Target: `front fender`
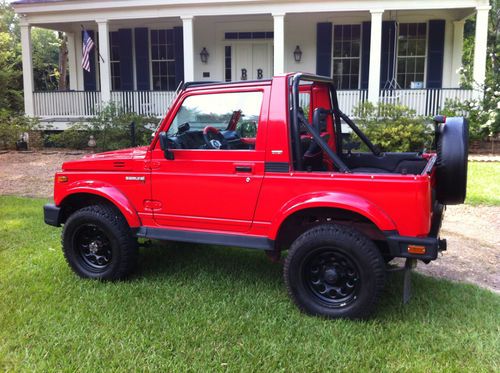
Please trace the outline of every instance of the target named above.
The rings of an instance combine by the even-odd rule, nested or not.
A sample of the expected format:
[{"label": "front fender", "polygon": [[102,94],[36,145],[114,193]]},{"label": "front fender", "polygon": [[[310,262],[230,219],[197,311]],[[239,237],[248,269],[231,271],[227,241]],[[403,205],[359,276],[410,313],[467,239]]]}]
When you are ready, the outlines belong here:
[{"label": "front fender", "polygon": [[141,222],[135,208],[125,195],[117,188],[107,183],[101,181],[87,180],[80,180],[69,184],[63,193],[57,193],[62,197],[58,199],[56,196],[55,203],[58,207],[69,197],[76,194],[89,194],[98,196],[106,199],[119,209],[127,221],[130,227],[141,227]]},{"label": "front fender", "polygon": [[381,231],[393,230],[397,230],[396,225],[392,219],[377,205],[361,197],[350,194],[338,192],[316,192],[299,196],[288,202],[281,208],[279,212],[274,218],[272,223],[271,238],[275,239],[282,223],[290,216],[296,212],[311,208],[333,208],[345,210],[357,213],[365,217],[375,224]]}]

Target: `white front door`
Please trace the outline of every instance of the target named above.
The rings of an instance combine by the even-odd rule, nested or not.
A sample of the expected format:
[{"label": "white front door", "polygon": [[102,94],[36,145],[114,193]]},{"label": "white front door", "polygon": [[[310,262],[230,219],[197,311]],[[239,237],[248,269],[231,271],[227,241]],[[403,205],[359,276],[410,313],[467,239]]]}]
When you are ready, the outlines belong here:
[{"label": "white front door", "polygon": [[234,46],[235,70],[232,75],[232,81],[247,80],[251,80],[270,79],[272,76],[272,51],[270,43],[241,43]]}]

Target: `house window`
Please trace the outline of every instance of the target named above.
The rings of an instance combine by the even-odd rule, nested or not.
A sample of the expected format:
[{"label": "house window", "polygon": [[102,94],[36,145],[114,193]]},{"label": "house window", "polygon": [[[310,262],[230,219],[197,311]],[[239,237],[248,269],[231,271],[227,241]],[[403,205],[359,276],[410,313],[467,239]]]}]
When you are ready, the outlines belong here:
[{"label": "house window", "polygon": [[427,23],[403,23],[399,25],[397,68],[397,83],[402,88],[414,88],[423,87],[425,71],[427,31]]},{"label": "house window", "polygon": [[359,89],[360,62],[361,25],[335,25],[333,29],[333,80],[338,89]]},{"label": "house window", "polygon": [[120,62],[119,45],[119,32],[110,32],[110,58],[111,76],[111,80],[112,90],[121,90]]},{"label": "house window", "polygon": [[173,29],[167,30],[151,30],[151,50],[152,72],[152,82],[153,90],[164,91],[172,91],[176,90],[175,69],[174,44]]},{"label": "house window", "polygon": [[263,39],[273,39],[274,37],[274,32],[270,31],[266,32],[226,32],[225,35],[225,40],[242,40]]}]

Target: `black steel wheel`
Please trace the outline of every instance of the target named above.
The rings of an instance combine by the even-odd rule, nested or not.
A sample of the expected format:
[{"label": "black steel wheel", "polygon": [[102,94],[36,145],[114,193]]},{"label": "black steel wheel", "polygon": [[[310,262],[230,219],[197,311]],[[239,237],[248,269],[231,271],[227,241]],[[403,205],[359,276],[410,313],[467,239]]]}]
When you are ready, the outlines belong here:
[{"label": "black steel wheel", "polygon": [[358,268],[353,259],[344,253],[332,247],[325,246],[316,249],[309,252],[303,262],[302,270],[304,278],[312,295],[327,306],[335,308],[340,308],[356,300],[358,294],[360,289],[360,277]]},{"label": "black steel wheel", "polygon": [[353,319],[364,318],[370,315],[382,292],[385,280],[385,265],[384,260],[375,244],[359,232],[351,228],[334,224],[324,224],[310,229],[301,235],[291,246],[284,267],[284,278],[289,294],[297,306],[306,313],[331,318],[349,318]]},{"label": "black steel wheel", "polygon": [[120,280],[130,274],[135,265],[137,253],[137,241],[132,235],[126,221],[116,208],[105,205],[95,205],[83,208],[72,214],[65,223],[62,235],[63,252],[68,263],[75,273],[81,277],[106,280]]},{"label": "black steel wheel", "polygon": [[78,253],[83,264],[91,271],[101,271],[111,264],[112,260],[112,249],[110,241],[105,232],[96,225],[88,223],[90,224],[83,224],[77,228],[73,234],[73,246]]}]

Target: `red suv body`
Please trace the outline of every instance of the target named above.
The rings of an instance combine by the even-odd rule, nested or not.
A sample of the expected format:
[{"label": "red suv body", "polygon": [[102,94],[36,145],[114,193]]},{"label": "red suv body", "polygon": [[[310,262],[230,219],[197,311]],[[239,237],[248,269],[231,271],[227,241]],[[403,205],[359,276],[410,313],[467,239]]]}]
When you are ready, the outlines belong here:
[{"label": "red suv body", "polygon": [[[362,317],[368,313],[380,292],[384,275],[381,265],[395,256],[426,261],[434,260],[446,244],[438,236],[445,203],[463,203],[463,197],[450,190],[440,191],[437,182],[440,176],[447,183],[446,169],[439,171],[439,165],[447,162],[445,124],[437,124],[436,138],[444,154],[418,153],[381,153],[338,108],[335,89],[328,79],[302,74],[287,74],[268,81],[230,83],[186,84],[174,101],[149,146],[91,155],[65,163],[55,177],[54,204],[45,206],[45,222],[55,226],[64,224],[63,249],[71,267],[82,277],[117,279],[129,274],[135,256],[136,238],[145,238],[224,245],[265,250],[271,257],[278,258],[282,251],[289,251],[285,269],[285,279],[292,297],[300,308],[309,313],[335,317]],[[349,124],[351,133],[358,133],[371,152],[353,152],[345,143],[345,129]],[[466,130],[466,122],[456,118],[449,122],[463,134]],[[459,155],[466,157],[466,145],[464,141]],[[360,263],[361,257],[370,258],[370,263]]]}]

